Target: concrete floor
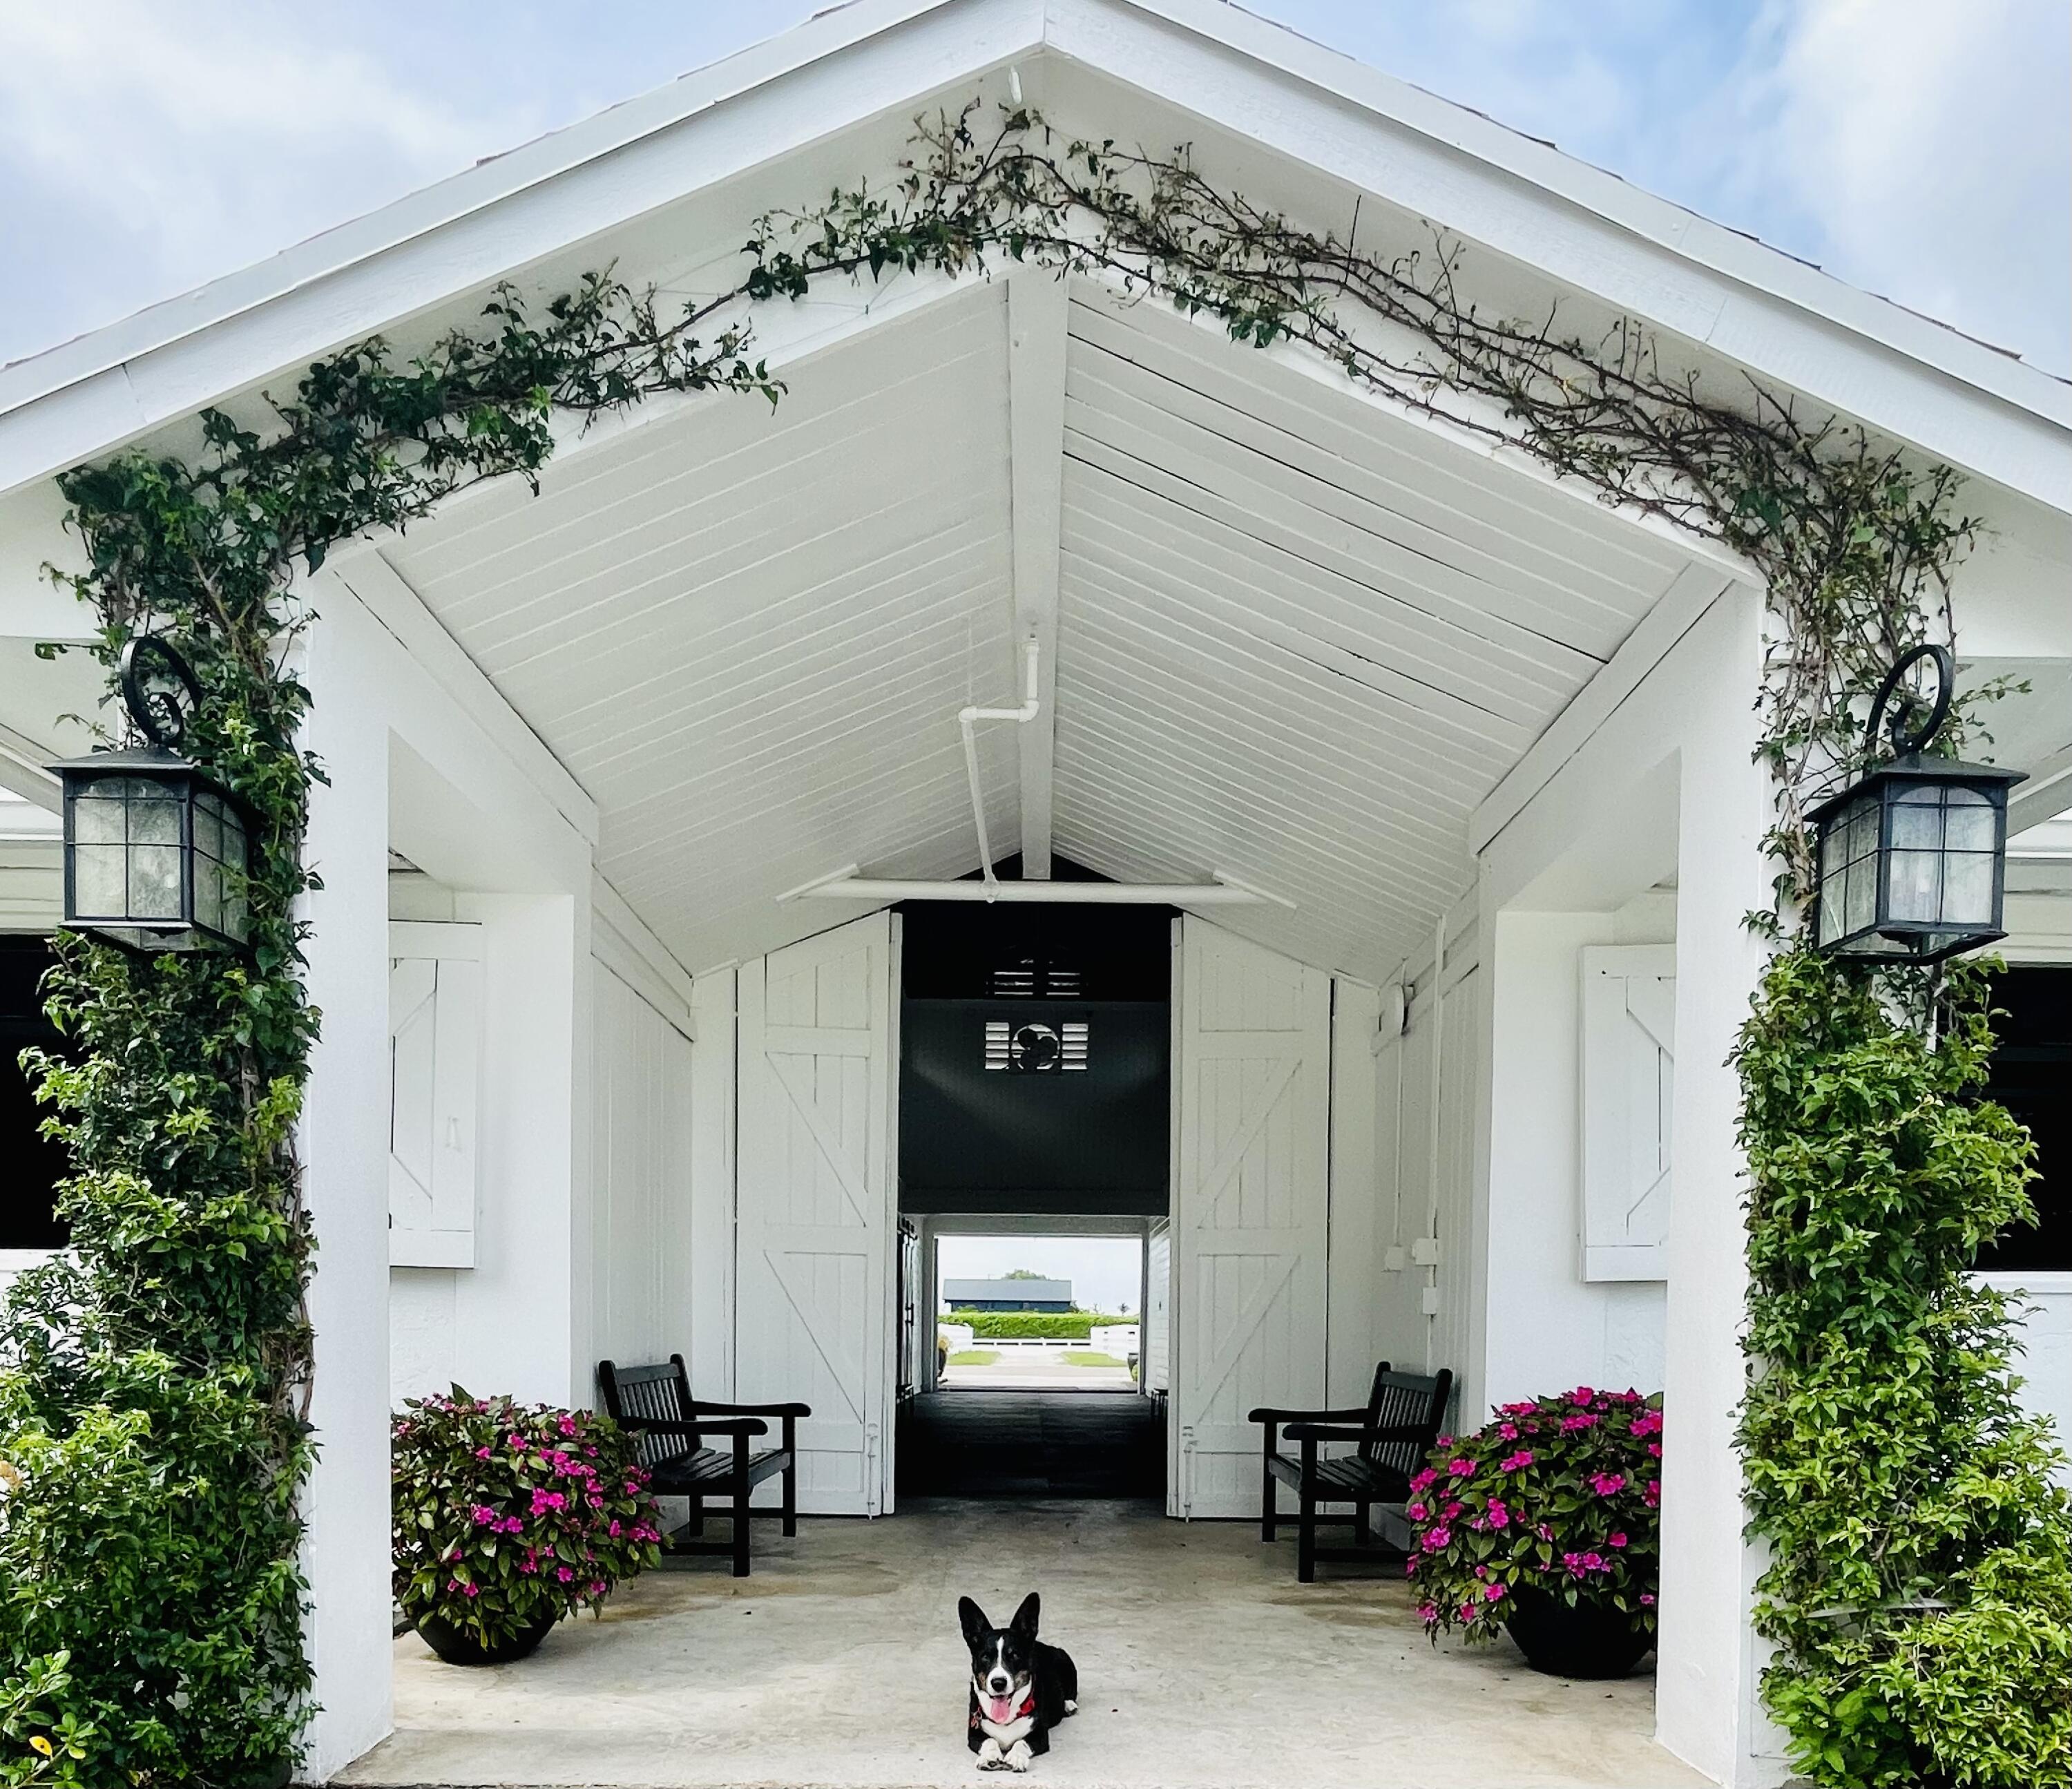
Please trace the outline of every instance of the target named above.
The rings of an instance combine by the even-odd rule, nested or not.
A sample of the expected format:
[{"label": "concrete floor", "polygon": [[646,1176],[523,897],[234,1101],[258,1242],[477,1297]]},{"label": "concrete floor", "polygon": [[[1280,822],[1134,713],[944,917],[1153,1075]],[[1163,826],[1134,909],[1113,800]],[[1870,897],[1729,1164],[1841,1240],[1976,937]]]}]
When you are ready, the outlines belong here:
[{"label": "concrete floor", "polygon": [[491,1670],[444,1667],[411,1635],[395,1646],[396,1735],[345,1773],[347,1783],[386,1785],[929,1786],[978,1781],[964,1745],[966,1654],[956,1630],[956,1598],[968,1592],[1001,1620],[1029,1588],[1042,1591],[1045,1635],[1072,1651],[1081,1671],[1082,1713],[1060,1729],[1030,1780],[1081,1789],[1335,1789],[1341,1785],[1471,1789],[1582,1785],[1659,1789],[1703,1782],[1651,1743],[1651,1679],[1573,1684],[1532,1674],[1511,1647],[1433,1649],[1420,1635],[1404,1584],[1368,1573],[1297,1585],[1290,1546],[1264,1547],[1247,1525],[1171,1523],[1142,1503],[932,1503],[881,1522],[810,1520],[790,1543],[758,1532],[755,1575],[737,1581],[715,1568],[648,1574],[615,1597],[601,1618],[565,1622],[530,1661]]}]

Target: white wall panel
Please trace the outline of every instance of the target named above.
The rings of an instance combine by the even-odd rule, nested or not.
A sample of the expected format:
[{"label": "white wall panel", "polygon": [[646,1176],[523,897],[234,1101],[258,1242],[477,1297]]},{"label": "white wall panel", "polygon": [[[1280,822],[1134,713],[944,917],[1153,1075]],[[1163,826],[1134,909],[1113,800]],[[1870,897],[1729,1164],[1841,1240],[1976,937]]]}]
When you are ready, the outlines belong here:
[{"label": "white wall panel", "polygon": [[693,991],[692,1010],[697,1034],[692,1048],[691,1269],[691,1339],[687,1355],[697,1393],[726,1402],[734,1397],[737,1022],[738,971],[728,967],[697,977]]},{"label": "white wall panel", "polygon": [[1490,1240],[1484,1339],[1486,1399],[1503,1402],[1587,1384],[1652,1392],[1661,1389],[1666,1295],[1659,1279],[1585,1280],[1581,1273],[1585,1214],[1584,962],[1601,950],[1659,950],[1673,969],[1674,896],[1667,891],[1618,912],[1503,913],[1494,922],[1488,1227]]},{"label": "white wall panel", "polygon": [[592,1145],[593,1319],[598,1354],[623,1363],[651,1362],[691,1351],[695,1318],[692,1289],[693,1047],[681,1028],[603,963],[594,959]]}]

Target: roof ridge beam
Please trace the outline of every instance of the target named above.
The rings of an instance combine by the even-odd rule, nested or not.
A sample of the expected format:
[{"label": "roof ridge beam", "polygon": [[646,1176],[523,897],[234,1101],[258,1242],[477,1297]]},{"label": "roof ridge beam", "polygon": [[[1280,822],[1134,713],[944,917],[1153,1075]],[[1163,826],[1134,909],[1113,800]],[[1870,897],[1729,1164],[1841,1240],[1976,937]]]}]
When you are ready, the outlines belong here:
[{"label": "roof ridge beam", "polygon": [[1012,567],[1014,638],[1037,643],[1038,714],[1019,732],[1022,874],[1026,880],[1046,881],[1051,877],[1065,382],[1069,304],[1065,277],[1026,264],[1013,270],[1008,281]]}]

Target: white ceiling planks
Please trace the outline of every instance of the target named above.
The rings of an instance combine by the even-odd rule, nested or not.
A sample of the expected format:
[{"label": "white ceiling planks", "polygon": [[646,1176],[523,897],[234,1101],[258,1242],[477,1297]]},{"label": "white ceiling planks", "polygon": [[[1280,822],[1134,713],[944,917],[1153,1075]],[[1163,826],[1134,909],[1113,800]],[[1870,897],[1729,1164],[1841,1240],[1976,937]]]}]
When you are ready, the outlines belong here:
[{"label": "white ceiling planks", "polygon": [[[481,492],[387,549],[393,563],[600,804],[599,868],[687,964],[695,967],[766,948],[840,917],[820,906],[778,911],[775,893],[856,860],[919,876],[963,873],[976,859],[955,709],[1004,689],[1011,675],[1005,288],[977,286],[927,316],[891,323],[789,373],[791,389],[774,414],[756,399],[725,398],[585,450],[549,470],[536,500],[520,487]],[[990,823],[1002,837],[1015,829],[1017,767],[1009,738],[982,740]]]},{"label": "white ceiling planks", "polygon": [[[1225,922],[1310,961],[1378,979],[1411,952],[1472,874],[1466,819],[1688,563],[1675,545],[1462,442],[1167,312],[1075,282],[1049,374],[1063,385],[1059,495],[1021,518],[1058,535],[1054,837],[1060,853],[1123,880],[1190,880],[1219,869],[1294,899],[1297,908],[1219,909]],[[549,469],[536,500],[517,487],[472,494],[386,553],[599,805],[601,870],[692,968],[766,950],[843,916],[822,903],[779,909],[776,894],[853,861],[873,874],[948,878],[977,866],[953,713],[1011,693],[1015,610],[1008,282],[878,325],[796,369],[775,414],[752,400],[717,400],[587,446]],[[1016,729],[980,729],[989,827],[1011,839],[1018,806]]]},{"label": "white ceiling planks", "polygon": [[1223,920],[1317,962],[1378,977],[1414,950],[1435,915],[1473,877],[1464,829],[1474,806],[1615,650],[1687,561],[1677,548],[1560,490],[1149,303],[1128,304],[1083,286],[1072,309],[1067,366],[1057,763],[1058,849],[1127,880],[1223,870],[1296,900],[1296,912],[1231,909]]}]

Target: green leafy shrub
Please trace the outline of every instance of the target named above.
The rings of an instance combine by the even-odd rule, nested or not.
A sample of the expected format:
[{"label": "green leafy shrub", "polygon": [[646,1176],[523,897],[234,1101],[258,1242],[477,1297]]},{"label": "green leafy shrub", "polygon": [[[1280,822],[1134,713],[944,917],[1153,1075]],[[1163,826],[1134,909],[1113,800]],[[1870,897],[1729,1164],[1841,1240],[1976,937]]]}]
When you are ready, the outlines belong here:
[{"label": "green leafy shrub", "polygon": [[1087,1340],[1094,1327],[1132,1321],[1088,1312],[998,1312],[960,1310],[950,1313],[944,1321],[970,1326],[975,1339]]},{"label": "green leafy shrub", "polygon": [[97,632],[86,650],[112,677],[125,644],[142,632],[168,638],[193,668],[203,696],[181,749],[251,808],[250,951],[142,956],[79,936],[63,936],[44,993],[68,1051],[26,1059],[73,1167],[59,1195],[71,1254],[14,1282],[0,1310],[0,1460],[10,1462],[0,1532],[0,1789],[19,1783],[271,1784],[296,1758],[308,1692],[296,1494],[309,1465],[310,1331],[303,1302],[313,1245],[292,1141],[319,1019],[303,989],[301,897],[317,882],[302,860],[310,792],[323,772],[299,742],[310,698],[291,667],[307,610],[288,590],[339,541],[376,528],[402,528],[460,487],[506,472],[532,477],[553,450],[553,413],[619,410],[657,391],[779,391],[730,328],[706,342],[604,274],[532,311],[508,290],[487,306],[480,332],[454,331],[401,366],[377,338],[311,365],[261,428],[207,410],[194,462],[132,450],[58,479],[87,568],[59,580],[91,609]]},{"label": "green leafy shrub", "polygon": [[1775,960],[1741,1039],[1743,1143],[1749,1160],[1750,1384],[1740,1425],[1753,1529],[1769,1542],[1772,1560],[1758,1584],[1758,1627],[1782,1649],[1764,1677],[1765,1696],[1807,1776],[1833,1788],[1945,1783],[2012,1788],[2072,1781],[2072,1505],[2049,1478],[2058,1458],[2048,1429],[2020,1408],[2007,1301],[1968,1275],[1980,1246],[2010,1224],[2029,1221],[2030,1138],[2002,1108],[1976,1100],[1992,1044],[1982,969],[1956,967],[1940,995],[1877,984],[1801,949]]},{"label": "green leafy shrub", "polygon": [[455,1386],[450,1396],[409,1401],[392,1426],[392,1506],[394,1598],[413,1622],[434,1615],[486,1647],[512,1639],[549,1614],[557,1618],[600,1602],[613,1587],[658,1560],[659,1520],[633,1439],[606,1417],[497,1397],[477,1400]]},{"label": "green leafy shrub", "polygon": [[1418,1549],[1406,1568],[1419,1590],[1418,1613],[1432,1636],[1458,1627],[1470,1640],[1489,1639],[1499,1631],[1520,1588],[1535,1589],[1573,1606],[1585,1600],[1620,1609],[1638,1632],[1653,1632],[1659,1575],[1659,1478],[1663,1420],[1659,1404],[1634,1391],[1612,1392],[1581,1387],[1568,1394],[1499,1405],[1489,1424],[1471,1437],[1443,1437],[1412,1482],[1408,1519],[1420,1528]]}]

